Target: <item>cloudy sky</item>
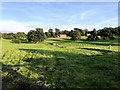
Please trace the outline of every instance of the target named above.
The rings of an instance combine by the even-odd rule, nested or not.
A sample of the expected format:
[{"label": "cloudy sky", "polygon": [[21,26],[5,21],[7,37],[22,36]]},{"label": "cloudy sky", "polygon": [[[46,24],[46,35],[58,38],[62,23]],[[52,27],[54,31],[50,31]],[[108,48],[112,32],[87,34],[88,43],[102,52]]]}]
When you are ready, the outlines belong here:
[{"label": "cloudy sky", "polygon": [[66,29],[69,30],[73,29],[75,27],[83,29],[88,28],[86,29],[91,30],[94,28],[99,29],[105,27],[114,27],[118,26],[118,3],[116,2],[3,2],[2,5],[2,18],[0,21],[0,31],[5,32],[16,32],[21,31],[28,32],[28,31],[37,27],[45,28],[43,29],[47,32],[48,28],[58,28],[64,30]]}]

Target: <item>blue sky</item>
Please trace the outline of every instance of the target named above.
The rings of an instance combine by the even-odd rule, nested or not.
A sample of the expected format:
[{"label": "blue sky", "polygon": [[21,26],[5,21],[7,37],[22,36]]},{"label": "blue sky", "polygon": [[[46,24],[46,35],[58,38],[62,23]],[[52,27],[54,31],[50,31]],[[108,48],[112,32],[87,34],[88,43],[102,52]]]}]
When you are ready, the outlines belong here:
[{"label": "blue sky", "polygon": [[83,29],[88,28],[86,29],[91,30],[94,28],[99,29],[105,27],[114,27],[118,26],[118,3],[116,2],[3,2],[2,5],[2,18],[1,22],[2,24],[2,28],[0,30],[7,32],[14,31],[12,32],[22,31],[26,32],[30,30],[28,29],[33,29],[37,27],[40,27],[45,29],[46,32],[48,29],[49,28],[58,28],[62,30],[68,29],[66,30],[71,30],[75,27]]}]

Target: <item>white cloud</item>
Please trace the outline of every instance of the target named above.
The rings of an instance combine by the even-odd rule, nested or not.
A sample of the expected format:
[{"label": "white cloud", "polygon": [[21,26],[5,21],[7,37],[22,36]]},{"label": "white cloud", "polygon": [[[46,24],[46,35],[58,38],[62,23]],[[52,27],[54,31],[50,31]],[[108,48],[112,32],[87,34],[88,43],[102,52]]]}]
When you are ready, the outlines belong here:
[{"label": "white cloud", "polygon": [[27,32],[32,29],[34,28],[28,27],[24,24],[16,21],[10,20],[1,20],[0,23],[0,31],[3,32]]},{"label": "white cloud", "polygon": [[81,13],[80,14],[79,16],[81,20],[85,19],[86,17],[87,19],[89,15],[93,15],[93,13],[94,15],[93,10],[87,10],[89,11],[85,11]]},{"label": "white cloud", "polygon": [[92,30],[93,28],[100,29],[106,27],[116,27],[118,24],[118,18],[114,18],[106,20],[105,20],[98,23],[93,24],[89,25],[85,24],[87,25],[81,24],[69,24],[63,25],[65,24],[61,25],[58,25],[53,23],[49,24],[42,23],[38,22],[30,22],[22,23],[17,21],[9,20],[1,20],[0,23],[0,32],[15,32],[13,33],[20,32],[24,32],[26,33],[30,30],[34,30],[36,28],[43,28],[44,30],[45,31],[46,31],[50,28],[54,29],[55,28],[59,28],[61,30],[72,30],[74,28],[79,28],[83,29],[87,28],[88,30]]},{"label": "white cloud", "polygon": [[84,20],[86,20],[97,13],[97,11],[92,9],[93,10],[88,10],[81,12],[80,13],[71,15],[67,20],[64,19],[65,22],[69,23],[73,23],[74,24],[80,22]]}]

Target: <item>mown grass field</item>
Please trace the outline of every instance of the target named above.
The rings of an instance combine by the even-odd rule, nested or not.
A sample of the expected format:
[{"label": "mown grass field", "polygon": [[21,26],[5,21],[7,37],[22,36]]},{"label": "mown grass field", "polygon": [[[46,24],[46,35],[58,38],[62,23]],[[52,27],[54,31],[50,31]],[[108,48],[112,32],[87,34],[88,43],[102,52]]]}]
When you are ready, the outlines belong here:
[{"label": "mown grass field", "polygon": [[[120,88],[120,61],[118,57],[120,53],[119,49],[118,51],[119,46],[118,39],[114,40],[106,41],[98,40],[100,41],[86,41],[84,36],[82,39],[78,41],[74,42],[68,39],[52,38],[48,39],[41,43],[34,44],[26,43],[17,44],[13,43],[9,40],[2,39],[2,70],[3,88],[7,90],[9,90],[6,88],[14,88],[19,87],[28,88],[33,87],[46,88]],[[59,45],[51,45],[51,43],[55,43]]]}]

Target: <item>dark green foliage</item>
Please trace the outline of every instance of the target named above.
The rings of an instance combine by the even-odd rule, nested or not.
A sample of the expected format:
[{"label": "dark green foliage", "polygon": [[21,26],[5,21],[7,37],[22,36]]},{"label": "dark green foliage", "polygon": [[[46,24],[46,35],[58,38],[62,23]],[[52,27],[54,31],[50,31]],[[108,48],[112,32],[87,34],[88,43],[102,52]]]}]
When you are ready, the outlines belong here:
[{"label": "dark green foliage", "polygon": [[49,29],[48,32],[50,33],[50,37],[55,38],[55,32],[54,34],[53,29]]},{"label": "dark green foliage", "polygon": [[85,35],[86,37],[88,33],[88,29],[84,29]]},{"label": "dark green foliage", "polygon": [[15,43],[26,43],[28,41],[25,33],[23,32],[17,32],[17,34],[15,34],[15,38],[11,40]]},{"label": "dark green foliage", "polygon": [[22,39],[22,40],[26,39],[26,34],[23,32],[18,32],[17,31],[16,38]]},{"label": "dark green foliage", "polygon": [[17,44],[22,43],[28,43],[27,37],[26,39],[12,39],[13,44],[14,43],[19,43]]},{"label": "dark green foliage", "polygon": [[80,32],[81,36],[84,36],[85,35],[85,31],[81,29],[77,28],[74,28],[74,31],[78,30]]},{"label": "dark green foliage", "polygon": [[37,28],[36,30],[32,30],[28,32],[27,37],[29,42],[34,42],[35,43],[44,41],[45,37],[45,35],[42,28]]},{"label": "dark green foliage", "polygon": [[89,41],[93,41],[94,39],[95,38],[91,35],[87,37],[88,42]]},{"label": "dark green foliage", "polygon": [[2,33],[0,31],[0,40],[2,37]]},{"label": "dark green foliage", "polygon": [[60,33],[61,35],[61,33],[60,29],[55,28],[55,36],[58,36]]},{"label": "dark green foliage", "polygon": [[44,41],[45,37],[45,35],[42,28],[37,28],[36,31],[36,37],[37,41],[41,41],[40,42]]},{"label": "dark green foliage", "polygon": [[68,36],[69,36],[70,31],[64,30],[60,33],[65,34]]},{"label": "dark green foliage", "polygon": [[7,35],[7,33],[2,33],[2,38],[6,39]]},{"label": "dark green foliage", "polygon": [[120,36],[120,26],[117,27],[118,33]]},{"label": "dark green foliage", "polygon": [[51,37],[54,38],[56,37],[54,32],[51,32]]},{"label": "dark green foliage", "polygon": [[107,27],[103,28],[103,29],[99,31],[99,35],[100,35],[102,39],[107,40],[115,38],[113,37],[114,33],[113,32],[113,28],[108,28]]},{"label": "dark green foliage", "polygon": [[15,38],[15,34],[13,33],[3,33],[2,36],[2,38],[7,39],[14,39]]},{"label": "dark green foliage", "polygon": [[98,35],[96,29],[92,29],[94,30],[89,33],[92,35],[88,36],[87,40],[91,41],[100,39],[98,37]]},{"label": "dark green foliage", "polygon": [[46,37],[49,38],[51,37],[51,33],[49,32],[45,32]]},{"label": "dark green foliage", "polygon": [[71,36],[71,40],[74,40],[75,41],[80,39],[81,35],[80,36],[80,31],[79,30],[75,30]]},{"label": "dark green foliage", "polygon": [[27,38],[29,42],[34,42],[35,40],[34,41],[35,37],[35,30],[30,30],[27,35]]},{"label": "dark green foliage", "polygon": [[74,32],[72,29],[69,33],[69,35],[71,38]]}]

